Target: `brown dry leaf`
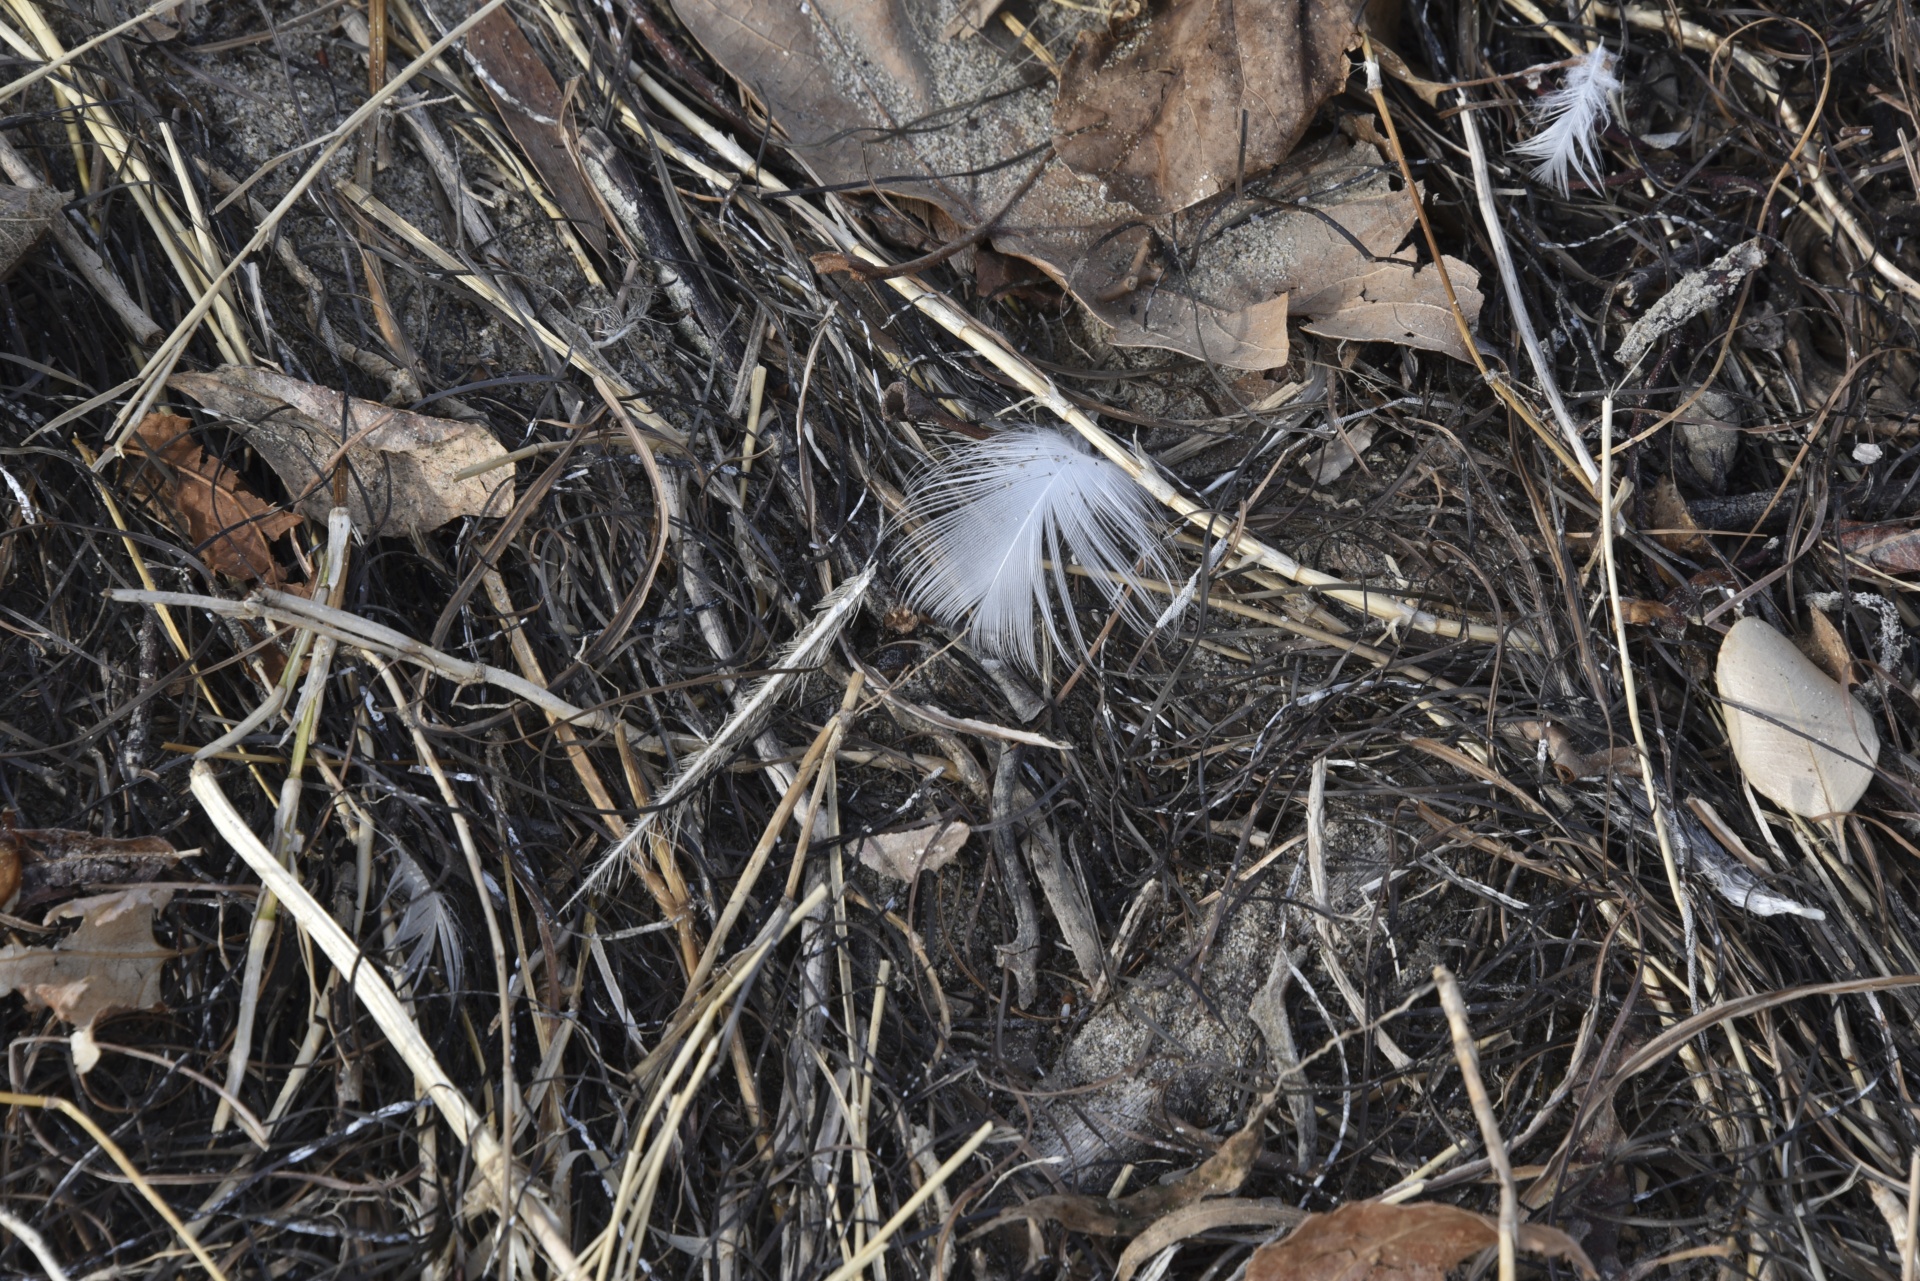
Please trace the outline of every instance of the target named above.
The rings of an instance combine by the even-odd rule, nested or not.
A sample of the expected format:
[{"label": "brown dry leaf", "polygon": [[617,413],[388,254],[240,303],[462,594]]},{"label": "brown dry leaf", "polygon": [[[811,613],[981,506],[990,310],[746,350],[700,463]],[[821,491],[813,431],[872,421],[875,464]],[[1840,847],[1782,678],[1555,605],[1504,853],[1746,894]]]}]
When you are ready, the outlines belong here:
[{"label": "brown dry leaf", "polygon": [[1703,554],[1711,551],[1711,544],[1703,534],[1672,479],[1662,476],[1648,493],[1647,516],[1650,526],[1649,532],[1659,543],[1673,551],[1692,554]]},{"label": "brown dry leaf", "polygon": [[1636,750],[1631,747],[1599,748],[1592,752],[1579,752],[1565,729],[1554,722],[1542,720],[1522,722],[1513,727],[1513,732],[1524,741],[1535,743],[1545,742],[1547,758],[1565,781],[1608,778],[1614,774],[1637,778],[1639,769]]},{"label": "brown dry leaf", "polygon": [[1357,40],[1353,6],[1314,0],[1179,0],[1155,14],[1142,39],[1122,41],[1122,33],[1104,29],[1082,31],[1063,66],[1053,114],[1056,152],[1070,168],[1104,182],[1107,195],[1149,214],[1169,214],[1209,198],[1278,163],[1293,149],[1321,103],[1341,90],[1352,69],[1345,50]]},{"label": "brown dry leaf", "polygon": [[1856,683],[1850,651],[1838,627],[1823,613],[1816,609],[1810,612],[1810,655],[1829,676],[1844,687]]},{"label": "brown dry leaf", "polygon": [[[1377,149],[1334,136],[1261,172],[1254,162],[1251,115],[1248,174],[1238,185],[1239,105],[1207,111],[1228,132],[1206,140],[1207,154],[1232,157],[1192,189],[1218,192],[1178,213],[1149,216],[1108,194],[1105,181],[1048,156],[1054,141],[1055,82],[1020,43],[992,25],[972,39],[942,40],[945,6],[884,4],[877,0],[819,0],[804,6],[761,0],[674,0],[675,11],[708,52],[764,102],[798,158],[824,183],[868,187],[934,204],[966,230],[994,223],[993,248],[1035,263],[1111,329],[1117,345],[1162,347],[1233,368],[1263,370],[1287,363],[1289,318],[1308,318],[1330,335],[1383,336],[1469,360],[1436,273],[1397,253],[1416,222],[1413,203]],[[1080,34],[1106,29],[1096,6],[1042,5],[1028,23],[1049,48],[1069,48]],[[1477,276],[1462,262],[1447,263],[1470,324],[1479,314]],[[1170,11],[1146,18],[1141,39],[1151,39]]]},{"label": "brown dry leaf", "polygon": [[[1333,285],[1294,304],[1301,312],[1319,317],[1303,325],[1304,331],[1326,338],[1351,341],[1388,341],[1411,347],[1443,352],[1463,361],[1472,361],[1437,273],[1430,267],[1414,266],[1409,274],[1405,260],[1395,259],[1367,271],[1342,278]],[[1463,263],[1449,259],[1449,275],[1457,295],[1465,302],[1471,297],[1476,315],[1478,272]]]},{"label": "brown dry leaf", "polygon": [[484,426],[418,414],[355,398],[268,370],[225,366],[211,373],[175,374],[168,383],[232,422],[287,486],[300,513],[323,521],[332,505],[332,474],[341,453],[343,409],[348,429],[345,456],[348,465],[347,504],[357,527],[370,534],[426,532],[463,516],[503,516],[514,502],[513,471],[505,466],[462,478],[460,472],[504,457],[506,452]]},{"label": "brown dry leaf", "polygon": [[[0,905],[4,905],[16,886],[20,892],[19,908],[24,909],[58,896],[61,892],[78,887],[105,884],[126,884],[157,879],[170,873],[182,856],[169,841],[159,837],[109,838],[67,829],[36,829],[16,827],[13,811],[0,812],[0,890]],[[18,870],[13,888],[7,886],[3,874],[9,862]]]},{"label": "brown dry leaf", "polygon": [[1715,673],[1733,756],[1756,790],[1786,809],[1803,817],[1815,818],[1850,810],[1871,783],[1881,742],[1871,716],[1861,702],[1809,660],[1791,640],[1760,619],[1751,616],[1737,621],[1722,642]]},{"label": "brown dry leaf", "polygon": [[1673,606],[1663,601],[1635,598],[1630,598],[1619,601],[1622,621],[1629,625],[1652,626],[1674,635],[1685,633],[1686,617]]},{"label": "brown dry leaf", "polygon": [[82,1055],[96,1020],[108,1012],[157,1008],[161,1003],[162,964],[176,953],[159,946],[152,929],[154,914],[170,902],[171,888],[138,887],[66,903],[48,919],[78,915],[82,922],[71,934],[46,948],[9,944],[0,948],[0,996],[19,991],[31,1006],[50,1008],[56,1017],[74,1025],[80,1035],[76,1057],[82,1072],[91,1065]]},{"label": "brown dry leaf", "polygon": [[159,519],[182,531],[211,569],[231,577],[277,583],[283,577],[268,544],[300,523],[300,515],[278,510],[251,492],[234,471],[203,451],[190,437],[191,420],[169,413],[150,413],[141,421],[129,443],[127,454],[146,458],[132,480],[135,491]]},{"label": "brown dry leaf", "polygon": [[488,90],[514,138],[545,185],[551,198],[573,227],[597,252],[606,252],[604,224],[599,207],[588,188],[561,126],[564,97],[552,74],[508,9],[500,8],[488,15],[469,34],[463,44],[469,61]]},{"label": "brown dry leaf", "polygon": [[1839,528],[1839,544],[1846,554],[1886,573],[1893,574],[1920,573],[1920,525],[1909,523],[1893,525],[1869,525],[1841,521]]},{"label": "brown dry leaf", "polygon": [[862,839],[856,851],[859,861],[876,872],[899,881],[910,883],[921,873],[936,871],[953,861],[970,835],[971,829],[965,822],[953,821],[896,832],[882,833]]},{"label": "brown dry leaf", "polygon": [[[1246,1269],[1246,1281],[1442,1281],[1454,1266],[1498,1243],[1498,1228],[1492,1217],[1438,1203],[1392,1204],[1355,1201],[1327,1214],[1312,1216],[1290,1235],[1255,1252]],[[1579,1244],[1559,1229],[1523,1223],[1518,1230],[1520,1250],[1567,1261],[1584,1277],[1598,1276]]]}]

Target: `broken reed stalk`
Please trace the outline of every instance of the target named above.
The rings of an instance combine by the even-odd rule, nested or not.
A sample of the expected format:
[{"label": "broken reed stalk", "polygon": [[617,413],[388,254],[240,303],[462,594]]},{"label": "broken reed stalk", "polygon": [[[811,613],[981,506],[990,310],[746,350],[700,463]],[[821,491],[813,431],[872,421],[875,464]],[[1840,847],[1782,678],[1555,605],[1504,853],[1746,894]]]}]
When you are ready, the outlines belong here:
[{"label": "broken reed stalk", "polygon": [[[698,1052],[704,1064],[710,1065],[709,1044],[728,1030],[718,1026],[721,1012],[736,1000],[760,972],[766,956],[799,924],[825,903],[829,888],[822,883],[798,904],[780,904],[757,940],[728,962],[724,982],[706,999],[697,1019],[683,1031],[672,1063],[660,1074],[638,1121],[633,1125],[607,1224],[580,1255],[583,1265],[592,1267],[597,1281],[604,1281],[623,1240],[621,1225],[636,1207],[653,1149],[648,1142],[656,1117],[670,1104],[676,1088]],[[648,1057],[651,1063],[674,1044],[664,1038]],[[645,1222],[640,1223],[640,1234],[623,1238],[639,1242],[633,1248],[644,1248]],[[674,1139],[676,1131],[668,1127],[659,1135],[663,1144]],[[634,1075],[643,1080],[649,1075],[646,1061]]]},{"label": "broken reed stalk", "polygon": [[1689,1004],[1697,1004],[1697,964],[1693,946],[1693,909],[1682,885],[1666,815],[1654,781],[1653,765],[1642,723],[1619,586],[1614,546],[1613,473],[1613,399],[1610,393],[1603,399],[1601,433],[1600,522],[1597,535],[1600,540],[1617,651],[1617,664],[1636,750],[1636,757],[1673,901],[1681,917],[1688,972]]},{"label": "broken reed stalk", "polygon": [[[492,954],[499,1004],[501,1095],[497,1104],[500,1114],[500,1133],[510,1145],[516,1130],[514,1115],[520,1089],[513,1075],[512,1002],[509,967],[504,939],[467,814],[425,732],[424,721],[414,699],[408,697],[391,665],[371,653],[367,657],[380,676],[394,702],[394,713],[411,734],[418,760],[426,766],[447,809],[482,912]],[[513,877],[502,874],[501,894],[513,895]],[[510,1163],[512,1154],[509,1147],[505,1157]]]},{"label": "broken reed stalk", "polygon": [[47,76],[67,66],[94,49],[142,24],[183,4],[187,0],[157,0],[147,8],[118,24],[91,37],[81,44],[48,61],[0,88],[0,103],[4,103]]},{"label": "broken reed stalk", "polygon": [[1515,1281],[1518,1232],[1518,1196],[1508,1152],[1480,1072],[1477,1050],[1458,983],[1452,971],[1443,965],[1433,968],[1433,975],[1449,1026],[1455,1055],[1500,1188],[1499,1211],[1499,1281]]},{"label": "broken reed stalk", "polygon": [[[311,630],[299,631],[282,680],[261,706],[279,710],[300,670],[302,658],[306,658],[306,677],[299,700],[289,718],[295,735],[274,825],[275,834],[292,832],[300,789],[299,781],[338,642],[332,635],[316,638]],[[213,1134],[223,1133],[233,1113],[229,1098],[238,1098],[252,1054],[253,1035],[267,952],[277,920],[278,904],[272,893],[264,893],[257,899],[244,968],[240,1004],[228,1065],[225,1091],[210,1127]],[[328,518],[329,538],[314,590],[315,597],[326,596],[329,605],[336,605],[345,587],[345,568],[351,542],[351,520],[346,508],[333,508]],[[194,758],[200,760],[211,754],[202,749]],[[263,1138],[256,1140],[264,1151],[267,1145]]]},{"label": "broken reed stalk", "polygon": [[[687,986],[687,998],[692,999],[712,972],[727,938],[745,909],[752,890],[767,863],[780,834],[825,757],[837,746],[864,681],[864,674],[856,668],[847,684],[840,712],[819,733],[807,751],[775,809],[725,905]],[[800,838],[804,849],[805,831]]]},{"label": "broken reed stalk", "polygon": [[1493,201],[1492,180],[1472,101],[1464,89],[1458,94],[1465,109],[1458,113],[1467,146],[1479,211],[1488,236],[1516,330],[1568,448],[1590,492],[1599,481],[1597,468],[1565,403],[1554,372],[1537,335],[1520,284],[1503,224]]},{"label": "broken reed stalk", "polygon": [[608,711],[578,708],[521,676],[489,665],[459,659],[423,644],[393,629],[296,595],[263,588],[238,601],[196,594],[111,588],[106,597],[117,602],[204,609],[223,617],[266,621],[332,636],[365,652],[413,664],[460,684],[488,683],[566,721],[607,733],[624,732],[635,746],[644,747],[652,740]]},{"label": "broken reed stalk", "polygon": [[44,1238],[34,1227],[5,1209],[0,1207],[0,1228],[12,1234],[26,1247],[47,1274],[48,1281],[69,1281],[68,1275]]},{"label": "broken reed stalk", "polygon": [[421,1093],[433,1103],[464,1145],[469,1146],[481,1176],[491,1185],[496,1210],[527,1227],[559,1276],[578,1277],[579,1264],[542,1197],[541,1189],[530,1174],[512,1169],[509,1155],[487,1123],[452,1082],[377,965],[366,957],[330,914],[270,852],[231,803],[207,762],[193,763],[190,788],[213,825],[320,948],[337,971],[345,975],[356,997],[416,1078]]}]

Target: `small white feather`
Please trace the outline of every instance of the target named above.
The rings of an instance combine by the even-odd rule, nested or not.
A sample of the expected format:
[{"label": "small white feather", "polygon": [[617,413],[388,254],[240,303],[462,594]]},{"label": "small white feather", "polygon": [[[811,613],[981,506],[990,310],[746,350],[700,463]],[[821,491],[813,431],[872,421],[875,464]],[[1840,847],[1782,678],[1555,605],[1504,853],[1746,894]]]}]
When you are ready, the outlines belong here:
[{"label": "small white feather", "polygon": [[1536,110],[1540,124],[1537,134],[1516,146],[1513,153],[1536,161],[1534,176],[1568,194],[1571,177],[1576,174],[1597,189],[1602,179],[1601,160],[1596,138],[1611,117],[1609,94],[1622,87],[1613,70],[1616,58],[1603,47],[1597,47],[1568,70],[1562,86],[1543,95]]},{"label": "small white feather", "polygon": [[[1143,591],[1125,592],[1142,574],[1167,581],[1171,571],[1152,501],[1122,469],[1090,451],[1076,439],[1049,429],[1033,427],[1000,431],[990,439],[952,451],[920,476],[909,493],[909,509],[920,524],[908,544],[902,580],[909,603],[950,627],[967,623],[969,642],[985,653],[1037,670],[1035,612],[1057,644],[1067,649],[1054,613],[1057,596],[1075,650],[1088,649],[1072,611],[1064,566],[1070,558],[1095,572],[1091,582],[1138,627],[1151,623],[1139,610]],[[1052,590],[1044,562],[1052,562]]]},{"label": "small white feather", "polygon": [[461,931],[447,895],[434,887],[426,873],[405,850],[397,848],[389,894],[396,889],[407,896],[407,903],[394,929],[393,947],[405,954],[404,973],[409,984],[417,985],[436,952],[440,955],[446,967],[449,987],[458,993],[462,986],[463,958]]}]

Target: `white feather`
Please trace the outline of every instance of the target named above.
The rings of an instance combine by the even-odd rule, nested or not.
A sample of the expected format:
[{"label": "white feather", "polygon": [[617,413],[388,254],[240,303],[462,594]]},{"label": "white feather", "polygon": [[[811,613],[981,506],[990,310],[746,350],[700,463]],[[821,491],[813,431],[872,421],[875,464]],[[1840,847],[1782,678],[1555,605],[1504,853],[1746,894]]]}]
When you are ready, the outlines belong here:
[{"label": "white feather", "polygon": [[1603,47],[1597,47],[1568,70],[1562,86],[1543,95],[1536,109],[1541,126],[1535,135],[1515,147],[1513,153],[1537,161],[1533,176],[1568,194],[1571,177],[1577,173],[1591,187],[1599,187],[1602,178],[1601,161],[1596,137],[1610,118],[1609,94],[1622,87],[1613,70],[1616,58]]},{"label": "white feather", "polygon": [[389,894],[396,889],[407,896],[408,901],[394,929],[393,948],[406,954],[403,970],[408,983],[416,986],[437,951],[445,964],[450,989],[461,991],[463,964],[461,933],[447,894],[435,888],[426,873],[405,850],[397,848]]},{"label": "white feather", "polygon": [[[1126,472],[1070,437],[1048,428],[1005,429],[990,439],[954,450],[921,475],[909,495],[910,512],[921,524],[910,540],[903,585],[908,602],[949,627],[968,623],[969,642],[985,653],[1037,670],[1035,612],[1057,644],[1066,648],[1055,619],[1055,597],[1063,605],[1066,627],[1079,653],[1088,651],[1071,608],[1064,565],[1069,558],[1095,571],[1092,583],[1138,626],[1151,621],[1137,608],[1144,596],[1138,588],[1123,602],[1126,584],[1138,584],[1141,570],[1165,582],[1170,576],[1169,560],[1158,532],[1156,507]],[[1053,565],[1051,591],[1044,561]]]}]

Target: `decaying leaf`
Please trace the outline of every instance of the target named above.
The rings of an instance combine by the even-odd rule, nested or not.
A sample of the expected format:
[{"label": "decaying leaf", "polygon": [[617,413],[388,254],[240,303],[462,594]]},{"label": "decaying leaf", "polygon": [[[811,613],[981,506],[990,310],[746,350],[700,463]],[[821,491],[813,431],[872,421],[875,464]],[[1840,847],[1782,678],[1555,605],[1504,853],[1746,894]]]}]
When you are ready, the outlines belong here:
[{"label": "decaying leaf", "polygon": [[1734,397],[1716,389],[1705,389],[1682,397],[1693,402],[1681,411],[1677,419],[1687,460],[1695,474],[1712,493],[1725,493],[1727,476],[1737,456],[1741,437],[1741,406]]},{"label": "decaying leaf", "polygon": [[1370,445],[1374,437],[1374,430],[1370,422],[1361,422],[1345,429],[1332,440],[1302,461],[1302,470],[1315,484],[1326,485],[1347,472]]},{"label": "decaying leaf", "polygon": [[1696,521],[1671,477],[1661,477],[1647,494],[1646,518],[1649,523],[1648,533],[1669,550],[1691,554],[1711,552],[1711,544],[1701,532]]},{"label": "decaying leaf", "polygon": [[261,454],[290,491],[298,511],[322,521],[333,504],[333,471],[343,455],[348,466],[347,504],[356,526],[364,532],[389,535],[428,531],[462,516],[503,515],[513,504],[513,472],[506,466],[463,477],[460,473],[504,457],[505,451],[484,426],[422,415],[355,398],[268,370],[225,366],[213,372],[175,374],[168,383],[231,422]]},{"label": "decaying leaf", "polygon": [[236,578],[278,583],[282,576],[268,544],[300,523],[300,515],[278,510],[251,492],[235,472],[205,452],[191,439],[189,419],[168,413],[149,413],[139,424],[125,452],[140,459],[129,485],[156,517],[182,532],[211,569]]},{"label": "decaying leaf", "polygon": [[1872,525],[1841,521],[1838,535],[1841,548],[1848,555],[1888,574],[1907,574],[1920,573],[1920,526],[1910,521],[1888,525]]},{"label": "decaying leaf", "polygon": [[954,821],[934,824],[898,832],[882,833],[862,839],[857,848],[857,856],[861,863],[881,874],[910,884],[920,873],[936,871],[954,860],[972,831],[966,823]]},{"label": "decaying leaf", "polygon": [[110,1012],[155,1009],[161,1004],[161,973],[164,962],[176,953],[159,946],[152,929],[154,914],[170,902],[171,888],[138,887],[78,900],[59,907],[50,919],[78,915],[82,922],[71,934],[46,948],[9,944],[0,948],[0,996],[19,991],[33,1008],[45,1007],[77,1029],[76,1062],[82,1072],[92,1065],[86,1056],[95,1020]]},{"label": "decaying leaf", "polygon": [[[1127,36],[1107,59],[1081,58],[1071,75],[1062,121],[1088,120],[1064,144],[1085,165],[1096,143],[1119,155],[1126,173],[1083,171],[1050,154],[1056,139],[1055,82],[1021,43],[992,25],[969,39],[942,39],[945,6],[822,0],[802,5],[675,0],[675,10],[708,52],[764,102],[796,154],[819,179],[927,201],[968,231],[991,223],[993,248],[1035,263],[1109,327],[1116,345],[1163,347],[1233,368],[1269,370],[1287,362],[1287,320],[1305,318],[1328,337],[1384,338],[1469,359],[1437,273],[1400,249],[1415,224],[1414,204],[1376,148],[1335,136],[1282,160],[1311,91],[1256,108],[1253,99],[1275,89],[1253,69],[1286,66],[1287,85],[1312,86],[1344,72],[1343,35],[1302,37],[1294,27],[1254,33],[1249,14],[1297,11],[1306,31],[1331,31],[1352,17],[1342,6],[1272,0],[1250,4],[1234,18],[1221,0],[1190,0],[1148,13],[1132,31],[1183,59],[1177,84],[1155,97],[1155,79]],[[1064,48],[1086,33],[1097,48],[1108,21],[1093,5],[1038,6],[1027,24],[1048,47]],[[1477,276],[1465,263],[1447,264],[1469,323],[1479,315]],[[1243,176],[1239,161],[1241,109],[1248,110],[1248,158]],[[1109,181],[1158,210],[1149,215],[1108,191]],[[1187,148],[1205,161],[1169,170],[1166,157]],[[1203,107],[1198,98],[1211,83],[1230,97]],[[1229,29],[1244,39],[1237,52],[1214,37]],[[1170,203],[1205,192],[1205,198],[1180,209]]]},{"label": "decaying leaf", "polygon": [[1867,709],[1801,652],[1791,640],[1757,617],[1739,619],[1722,641],[1715,676],[1734,757],[1756,790],[1789,811],[1807,818],[1849,811],[1871,783],[1881,742]]},{"label": "decaying leaf", "polygon": [[1676,637],[1684,632],[1687,624],[1685,616],[1672,605],[1662,601],[1636,598],[1628,598],[1620,600],[1620,610],[1622,621],[1631,626],[1653,626]]},{"label": "decaying leaf", "polygon": [[1591,752],[1581,752],[1563,727],[1551,720],[1522,721],[1511,728],[1516,737],[1539,746],[1544,744],[1543,753],[1565,781],[1604,779],[1614,775],[1638,777],[1639,767],[1636,750],[1631,746],[1601,747]]},{"label": "decaying leaf", "polygon": [[1103,27],[1081,32],[1063,65],[1053,114],[1056,153],[1075,171],[1104,182],[1108,196],[1150,214],[1168,214],[1209,198],[1278,163],[1293,149],[1320,104],[1342,88],[1351,70],[1345,51],[1357,39],[1353,6],[1308,0],[1179,0],[1155,13],[1142,39],[1122,41],[1121,33]]},{"label": "decaying leaf", "polygon": [[[5,906],[16,887],[20,896],[14,910],[24,910],[77,887],[107,884],[122,885],[157,879],[172,871],[182,856],[169,841],[159,837],[109,838],[66,829],[36,829],[15,827],[13,811],[0,813],[0,891],[0,906]],[[9,862],[17,871],[17,878],[10,887],[3,876]]]},{"label": "decaying leaf", "polygon": [[69,193],[39,188],[24,188],[0,183],[0,281],[9,277],[22,260],[35,249],[47,233],[69,197]]},{"label": "decaying leaf", "polygon": [[1838,627],[1819,608],[1809,612],[1810,636],[1810,655],[1826,674],[1845,688],[1857,682],[1850,650]]},{"label": "decaying leaf", "polygon": [[518,144],[546,186],[552,199],[571,224],[594,249],[605,252],[604,222],[567,143],[560,118],[564,110],[564,98],[549,69],[508,9],[500,8],[483,18],[461,45]]},{"label": "decaying leaf", "polygon": [[[1312,1216],[1289,1236],[1256,1251],[1247,1265],[1246,1281],[1442,1281],[1454,1266],[1498,1243],[1498,1227],[1491,1217],[1438,1203],[1393,1204],[1354,1201],[1328,1214]],[[1559,1229],[1524,1223],[1519,1229],[1517,1245],[1523,1251],[1569,1262],[1583,1278],[1598,1276],[1580,1245]]]}]

